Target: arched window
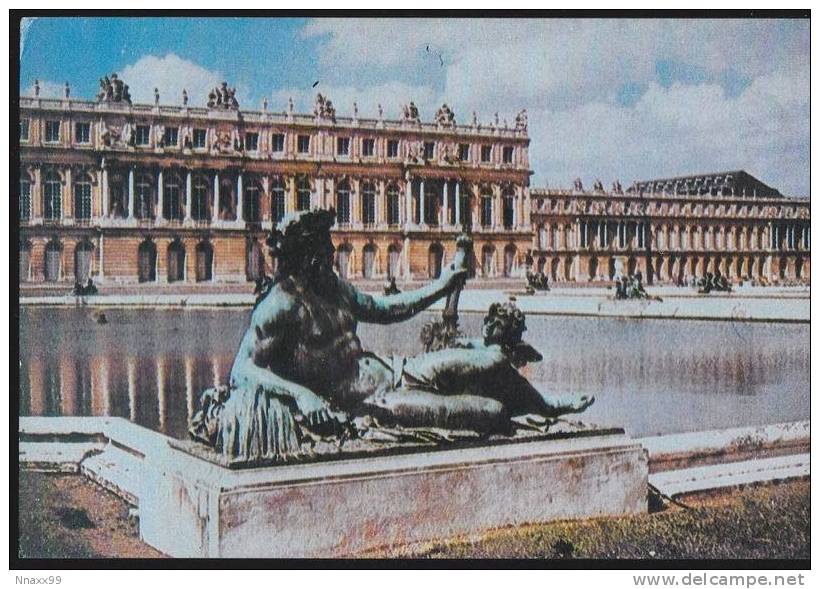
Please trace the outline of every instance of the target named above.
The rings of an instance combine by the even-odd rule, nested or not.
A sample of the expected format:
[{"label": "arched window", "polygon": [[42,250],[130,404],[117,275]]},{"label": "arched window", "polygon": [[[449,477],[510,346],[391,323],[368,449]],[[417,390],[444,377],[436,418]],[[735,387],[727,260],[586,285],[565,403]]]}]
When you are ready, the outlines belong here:
[{"label": "arched window", "polygon": [[31,278],[31,253],[32,247],[31,242],[26,240],[20,244],[19,255],[19,281],[29,281]]},{"label": "arched window", "polygon": [[515,261],[517,252],[516,247],[512,244],[510,244],[505,247],[504,256],[503,277],[511,277],[515,268]]},{"label": "arched window", "polygon": [[387,273],[389,278],[394,278],[399,276],[400,272],[400,263],[401,249],[399,245],[391,244],[388,248],[388,262]]},{"label": "arched window", "polygon": [[431,278],[438,278],[441,274],[443,259],[443,247],[438,243],[432,243],[429,248],[428,255],[428,276]]},{"label": "arched window", "polygon": [[311,192],[310,183],[308,179],[304,177],[300,177],[297,182],[297,198],[296,207],[298,211],[309,210],[311,205]]},{"label": "arched window", "polygon": [[491,277],[494,267],[494,263],[495,251],[494,247],[487,245],[482,250],[482,277]]},{"label": "arched window", "polygon": [[350,208],[350,185],[345,179],[338,184],[336,191],[336,220],[339,225],[349,225],[351,221]]},{"label": "arched window", "polygon": [[363,270],[362,274],[363,278],[368,279],[374,278],[376,257],[377,250],[375,244],[366,244],[363,249]]},{"label": "arched window", "polygon": [[51,239],[46,246],[45,251],[45,280],[48,282],[56,282],[60,279],[62,272],[62,252],[63,248],[61,243],[55,239]]},{"label": "arched window", "polygon": [[177,239],[169,244],[167,252],[167,281],[170,282],[184,281],[185,277],[185,249],[183,244]]},{"label": "arched window", "polygon": [[515,212],[514,208],[515,204],[514,192],[510,190],[506,190],[502,196],[503,208],[502,214],[503,216],[503,225],[505,229],[513,229],[515,222]]},{"label": "arched window", "polygon": [[206,241],[203,241],[196,245],[196,266],[195,264],[196,278],[196,282],[208,281],[212,280],[213,254],[213,249],[210,243]]},{"label": "arched window", "polygon": [[109,198],[109,215],[113,218],[123,218],[127,217],[127,210],[128,206],[127,197],[126,178],[120,173],[111,173],[108,182]]},{"label": "arched window", "polygon": [[361,200],[362,220],[365,226],[370,226],[376,224],[376,197],[375,188],[372,183],[367,182],[362,185],[361,192]]},{"label": "arched window", "polygon": [[139,176],[135,183],[135,216],[139,219],[154,219],[154,207],[155,199],[153,181],[150,175],[145,174]]},{"label": "arched window", "polygon": [[434,226],[438,225],[439,217],[439,210],[441,206],[442,194],[443,187],[439,182],[429,181],[424,184],[425,193],[424,206],[424,222],[430,226]]},{"label": "arched window", "polygon": [[234,183],[230,178],[226,178],[221,181],[219,187],[219,201],[218,218],[221,220],[236,220],[236,205],[234,195]]},{"label": "arched window", "polygon": [[88,240],[84,240],[77,244],[74,255],[75,269],[75,280],[82,285],[85,285],[91,276],[91,271],[94,246]]},{"label": "arched window", "polygon": [[44,219],[47,221],[54,221],[62,219],[62,184],[59,176],[55,171],[50,171],[45,176],[43,189],[44,199]]},{"label": "arched window", "polygon": [[278,223],[285,216],[285,187],[281,178],[274,178],[271,184],[271,209],[274,221]]},{"label": "arched window", "polygon": [[91,183],[90,178],[84,175],[80,175],[74,183],[73,189],[74,193],[74,213],[75,219],[78,224],[86,224],[90,223],[92,211]]},{"label": "arched window", "polygon": [[260,208],[262,189],[258,181],[250,177],[244,185],[243,212],[244,220],[249,223],[258,223],[261,221]]},{"label": "arched window", "polygon": [[151,240],[144,240],[138,247],[138,282],[152,282],[156,281],[156,246]]},{"label": "arched window", "polygon": [[340,278],[345,279],[348,277],[350,268],[350,262],[352,247],[350,244],[342,244],[336,252],[336,267]]},{"label": "arched window", "polygon": [[397,226],[400,222],[400,199],[398,187],[394,184],[390,184],[387,188],[387,221],[390,226]]},{"label": "arched window", "polygon": [[259,243],[255,240],[250,240],[247,245],[246,272],[246,276],[249,281],[256,281],[262,278],[265,274],[265,263],[263,251]]},{"label": "arched window", "polygon": [[492,225],[493,213],[492,193],[483,193],[481,199],[481,223],[482,227],[489,227]]},{"label": "arched window", "polygon": [[198,222],[205,222],[211,220],[211,206],[210,183],[204,176],[194,176],[192,186],[191,215],[194,220]]},{"label": "arched window", "polygon": [[30,178],[26,173],[21,173],[19,199],[19,219],[22,221],[26,221],[30,219],[32,214],[31,197],[32,183]]},{"label": "arched window", "polygon": [[182,202],[183,196],[181,188],[181,180],[179,175],[174,173],[166,173],[163,179],[163,215],[166,220],[182,221],[183,217],[183,204]]}]

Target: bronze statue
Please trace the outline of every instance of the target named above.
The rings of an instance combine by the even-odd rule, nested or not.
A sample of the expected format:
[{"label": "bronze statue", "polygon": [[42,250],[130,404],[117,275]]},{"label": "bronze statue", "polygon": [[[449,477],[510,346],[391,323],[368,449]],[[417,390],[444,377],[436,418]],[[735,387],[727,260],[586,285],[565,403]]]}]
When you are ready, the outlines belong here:
[{"label": "bronze statue", "polygon": [[319,436],[340,439],[360,435],[368,427],[442,428],[504,434],[512,432],[513,418],[526,414],[539,414],[542,426],[563,413],[584,411],[593,398],[554,399],[535,389],[516,369],[541,356],[520,340],[525,327],[523,314],[511,305],[493,305],[485,321],[482,339],[451,338],[446,347],[410,358],[384,358],[365,350],[356,334],[357,322],[391,324],[407,320],[463,285],[472,242],[463,235],[452,264],[443,270],[440,278],[417,290],[381,297],[365,294],[333,273],[334,248],[330,233],[336,213],[332,210],[303,211],[285,217],[267,242],[278,261],[275,278],[256,305],[232,367],[229,386],[206,390],[190,429],[192,437],[207,444],[230,460],[251,464],[283,460],[302,452],[302,442]]}]

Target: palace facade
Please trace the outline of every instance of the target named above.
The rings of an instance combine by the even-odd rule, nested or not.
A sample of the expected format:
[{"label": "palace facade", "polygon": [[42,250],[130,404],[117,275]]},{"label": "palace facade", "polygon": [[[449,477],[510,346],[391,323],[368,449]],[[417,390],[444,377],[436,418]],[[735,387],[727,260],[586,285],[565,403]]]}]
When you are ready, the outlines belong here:
[{"label": "palace facade", "polygon": [[465,224],[471,226],[477,254],[475,272],[480,277],[519,276],[533,237],[530,224],[527,116],[522,110],[511,128],[504,123],[458,125],[451,109],[443,104],[432,122],[422,122],[414,103],[405,106],[402,120],[385,120],[380,106],[377,118],[360,117],[355,103],[353,117],[337,117],[332,101],[318,94],[313,114],[295,114],[292,101],[283,112],[241,110],[232,90],[224,83],[209,93],[206,107],[190,106],[185,91],[178,106],[161,104],[157,89],[154,104],[132,104],[128,87],[114,75],[100,80],[100,93],[94,101],[72,99],[67,85],[64,99],[42,99],[35,84],[35,96],[20,99],[20,184],[17,202],[20,222],[20,279],[22,283],[83,283],[89,278],[104,284],[227,282],[249,281],[274,270],[264,240],[272,225],[290,212],[317,207],[335,207],[338,221],[332,231],[337,253],[336,268],[343,277],[384,280],[388,275],[410,280],[437,276],[455,249],[455,238]]},{"label": "palace facade", "polygon": [[810,204],[808,199],[787,198],[743,171],[637,182],[625,192],[616,181],[611,191],[605,191],[599,180],[592,190],[585,190],[577,179],[573,189],[531,189],[534,237],[532,263],[556,282],[610,282],[616,275],[641,273],[649,284],[667,283],[680,284],[718,272],[732,280],[769,284],[810,283]]}]

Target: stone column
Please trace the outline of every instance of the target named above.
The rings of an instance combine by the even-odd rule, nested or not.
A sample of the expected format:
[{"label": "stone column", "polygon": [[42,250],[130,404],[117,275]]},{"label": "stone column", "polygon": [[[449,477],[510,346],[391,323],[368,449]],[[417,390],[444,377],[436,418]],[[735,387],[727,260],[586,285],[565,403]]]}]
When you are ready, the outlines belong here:
[{"label": "stone column", "polygon": [[219,198],[219,176],[218,172],[214,172],[213,189],[212,221],[216,222],[218,220]]},{"label": "stone column", "polygon": [[161,168],[158,173],[157,190],[158,199],[157,200],[157,209],[155,212],[155,217],[158,222],[162,219],[164,202],[163,186],[163,173]]},{"label": "stone column", "polygon": [[296,176],[291,176],[288,180],[288,188],[289,186],[288,195],[288,205],[286,208],[286,212],[292,212],[296,211]]},{"label": "stone column", "polygon": [[237,188],[237,199],[236,220],[240,221],[244,220],[244,206],[243,175],[241,171],[237,173],[237,180],[236,184]]},{"label": "stone column", "polygon": [[104,277],[104,238],[103,234],[100,234],[99,241],[99,262],[98,279],[103,281]]},{"label": "stone column", "polygon": [[423,179],[420,180],[419,195],[419,220],[422,227],[426,226],[426,219],[425,215],[426,211],[426,205],[425,184]]},{"label": "stone column", "polygon": [[192,174],[189,168],[186,174],[186,189],[185,212],[184,221],[191,221],[192,199]]},{"label": "stone column", "polygon": [[441,214],[442,220],[440,225],[445,226],[449,226],[449,179],[445,179],[443,183],[442,196],[442,203]]},{"label": "stone column", "polygon": [[[73,217],[73,210],[74,202],[73,187],[72,172],[70,167],[67,167],[65,171],[65,182],[66,188],[63,192],[60,205],[60,219],[69,218]],[[102,186],[102,171],[100,171],[100,186]]]},{"label": "stone column", "polygon": [[377,227],[386,224],[386,216],[383,212],[387,210],[386,201],[386,181],[382,179],[378,181],[378,195],[376,199],[375,214],[375,222]]},{"label": "stone column", "polygon": [[128,212],[127,217],[130,219],[134,217],[135,193],[135,183],[134,168],[129,166],[128,179]]},{"label": "stone column", "polygon": [[409,178],[406,179],[405,202],[405,214],[404,221],[405,229],[407,229],[411,226],[413,218],[412,211],[413,200],[412,197],[412,180]]},{"label": "stone column", "polygon": [[108,170],[106,166],[102,170],[102,217],[107,218],[109,214],[109,204],[110,196],[109,191],[108,174]]}]

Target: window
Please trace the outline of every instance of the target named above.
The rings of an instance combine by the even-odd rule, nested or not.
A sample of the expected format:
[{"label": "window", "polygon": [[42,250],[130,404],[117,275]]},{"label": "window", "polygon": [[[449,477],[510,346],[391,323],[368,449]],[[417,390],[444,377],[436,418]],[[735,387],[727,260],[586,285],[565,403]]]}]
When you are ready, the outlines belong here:
[{"label": "window", "polygon": [[197,176],[193,181],[191,206],[192,208],[191,215],[195,221],[206,221],[210,219],[209,208],[210,198],[209,183],[205,177]]},{"label": "window", "polygon": [[362,144],[362,155],[366,157],[373,157],[375,154],[375,140],[371,138],[364,138]]},{"label": "window", "polygon": [[336,154],[344,156],[349,155],[350,147],[350,138],[346,137],[338,137],[336,144]]},{"label": "window", "polygon": [[20,141],[29,141],[29,129],[30,123],[29,119],[20,119]]},{"label": "window", "polygon": [[163,197],[164,217],[169,220],[181,221],[183,217],[182,204],[181,178],[177,175],[168,173],[164,178]]},{"label": "window", "polygon": [[74,184],[74,215],[76,220],[80,225],[91,220],[91,183],[86,179],[82,179]]},{"label": "window", "polygon": [[[502,202],[503,206],[502,214],[503,218],[503,224],[505,229],[512,229],[514,225],[515,217],[514,204],[515,206],[514,194],[510,193],[503,194]],[[586,242],[586,223],[584,223],[584,228],[581,232]],[[586,248],[586,243],[582,246]]]},{"label": "window", "polygon": [[400,216],[399,211],[400,201],[398,188],[392,184],[387,188],[387,220],[389,225],[398,225]]},{"label": "window", "polygon": [[376,198],[374,185],[370,183],[367,183],[363,185],[361,193],[362,221],[366,226],[375,224],[376,219],[375,206]]},{"label": "window", "polygon": [[387,145],[387,158],[398,158],[399,152],[399,144],[398,140],[388,140]]},{"label": "window", "polygon": [[249,179],[244,188],[243,210],[244,220],[249,223],[259,223],[261,219],[260,211],[261,197],[262,192],[260,184],[255,179]]},{"label": "window", "polygon": [[336,192],[336,201],[337,223],[340,225],[349,225],[351,220],[350,217],[350,189],[349,185],[345,180],[338,185]]},{"label": "window", "polygon": [[44,219],[47,221],[59,220],[62,216],[61,189],[61,182],[59,177],[56,173],[52,172],[46,175],[44,186]]},{"label": "window", "polygon": [[513,163],[513,146],[504,146],[502,154],[502,159],[503,163],[508,164]]},{"label": "window", "polygon": [[90,144],[90,123],[75,123],[75,142],[79,144]]},{"label": "window", "polygon": [[147,125],[136,125],[136,137],[135,144],[141,146],[146,146],[150,144],[150,127]]},{"label": "window", "polygon": [[433,159],[434,155],[435,144],[432,142],[424,142],[424,159],[429,160]]},{"label": "window", "polygon": [[490,162],[492,153],[492,146],[488,145],[481,145],[481,162]]},{"label": "window", "polygon": [[154,216],[153,211],[154,197],[152,181],[149,175],[142,175],[137,180],[135,186],[135,211],[137,219],[150,219]]},{"label": "window", "polygon": [[273,181],[271,185],[272,209],[274,220],[278,223],[285,216],[285,189],[284,185],[280,179],[276,177]]},{"label": "window", "polygon": [[272,137],[272,151],[276,153],[284,152],[285,140],[285,134],[274,134]]},{"label": "window", "polygon": [[483,227],[490,227],[492,224],[492,215],[493,213],[492,198],[489,194],[482,197],[481,219],[481,223]]},{"label": "window", "polygon": [[303,177],[298,180],[297,185],[297,197],[296,208],[300,211],[309,210],[311,203],[311,190],[309,180]]},{"label": "window", "polygon": [[459,144],[458,151],[458,156],[461,161],[468,161],[470,157],[470,144]]},{"label": "window", "polygon": [[31,215],[31,182],[28,180],[21,180],[20,184],[19,203],[19,219],[24,221],[30,219]]},{"label": "window", "polygon": [[259,134],[255,132],[251,133],[245,133],[245,150],[254,152],[258,151]]},{"label": "window", "polygon": [[46,121],[45,134],[45,141],[49,143],[56,143],[60,141],[60,121]]},{"label": "window", "polygon": [[310,149],[310,136],[306,135],[299,135],[297,138],[297,152],[305,154],[309,153]]},{"label": "window", "polygon": [[177,147],[178,145],[179,127],[166,127],[164,133],[163,139],[163,143],[165,147]]},{"label": "window", "polygon": [[206,141],[207,133],[205,129],[193,129],[193,148],[206,148]]}]

